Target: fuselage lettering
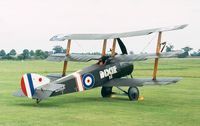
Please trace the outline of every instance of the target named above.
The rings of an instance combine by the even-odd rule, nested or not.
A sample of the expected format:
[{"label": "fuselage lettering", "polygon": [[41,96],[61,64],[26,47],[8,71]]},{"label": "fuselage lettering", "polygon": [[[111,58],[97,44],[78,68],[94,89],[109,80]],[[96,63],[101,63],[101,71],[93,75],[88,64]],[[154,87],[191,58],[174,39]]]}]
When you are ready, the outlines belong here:
[{"label": "fuselage lettering", "polygon": [[105,70],[99,72],[101,80],[102,79],[106,77],[109,77],[109,79],[112,79],[112,75],[116,73],[117,73],[117,68],[118,67],[114,66],[107,69],[103,69]]}]

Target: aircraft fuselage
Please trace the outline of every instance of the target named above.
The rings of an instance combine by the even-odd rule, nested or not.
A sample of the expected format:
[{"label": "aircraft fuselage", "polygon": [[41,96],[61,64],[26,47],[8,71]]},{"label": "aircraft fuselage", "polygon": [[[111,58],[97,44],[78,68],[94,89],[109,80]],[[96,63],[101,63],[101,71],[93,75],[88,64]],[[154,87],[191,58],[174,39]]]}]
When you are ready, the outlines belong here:
[{"label": "aircraft fuselage", "polygon": [[69,93],[78,92],[79,92],[102,86],[107,82],[115,78],[120,78],[129,75],[133,72],[134,67],[132,63],[125,62],[121,62],[119,63],[111,63],[107,65],[101,65],[95,64],[91,66],[85,68],[81,70],[77,71],[73,73],[58,79],[52,82],[52,83],[63,84],[65,85],[65,89],[63,91],[55,92],[52,93],[51,96],[55,96]]}]

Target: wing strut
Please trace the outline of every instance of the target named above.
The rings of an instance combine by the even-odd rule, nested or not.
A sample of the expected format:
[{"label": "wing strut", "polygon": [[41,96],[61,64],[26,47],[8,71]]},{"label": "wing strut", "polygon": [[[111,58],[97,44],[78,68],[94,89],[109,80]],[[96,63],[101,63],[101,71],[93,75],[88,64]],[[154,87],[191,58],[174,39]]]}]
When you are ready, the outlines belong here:
[{"label": "wing strut", "polygon": [[[156,54],[159,55],[160,55],[161,44],[161,40],[162,32],[159,32],[158,35],[158,37],[156,49]],[[160,59],[156,58],[155,59],[154,67],[153,76],[153,80],[156,80],[157,71],[158,65],[158,60]]]},{"label": "wing strut", "polygon": [[107,39],[104,39],[103,44],[102,52],[102,56],[105,56],[106,55],[106,51]]},{"label": "wing strut", "polygon": [[[66,56],[69,56],[70,52],[71,40],[70,38],[67,43],[66,54]],[[67,67],[68,63],[69,62],[65,60],[64,63],[63,67],[63,71],[62,76],[65,76],[66,74]]]},{"label": "wing strut", "polygon": [[116,38],[113,39],[112,51],[111,54],[113,58],[115,56],[116,44]]}]

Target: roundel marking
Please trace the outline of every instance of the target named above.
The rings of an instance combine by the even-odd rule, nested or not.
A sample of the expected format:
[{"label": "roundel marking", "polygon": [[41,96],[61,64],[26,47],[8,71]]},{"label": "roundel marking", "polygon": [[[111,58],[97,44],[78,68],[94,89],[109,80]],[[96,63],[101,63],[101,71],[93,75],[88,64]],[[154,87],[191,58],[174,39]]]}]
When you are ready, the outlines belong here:
[{"label": "roundel marking", "polygon": [[41,81],[42,83],[42,78],[41,77],[38,79],[40,83]]},{"label": "roundel marking", "polygon": [[84,74],[83,77],[82,82],[83,80],[83,84],[86,89],[92,88],[94,86],[95,80],[94,76],[91,74]]}]

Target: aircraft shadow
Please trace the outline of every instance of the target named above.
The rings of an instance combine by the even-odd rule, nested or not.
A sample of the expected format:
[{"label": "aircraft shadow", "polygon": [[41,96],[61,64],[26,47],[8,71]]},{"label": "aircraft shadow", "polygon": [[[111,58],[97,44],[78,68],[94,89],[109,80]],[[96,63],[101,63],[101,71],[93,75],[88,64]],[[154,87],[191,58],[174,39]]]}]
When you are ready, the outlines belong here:
[{"label": "aircraft shadow", "polygon": [[130,102],[128,98],[122,97],[113,97],[109,98],[93,97],[87,97],[83,96],[85,97],[72,97],[68,98],[64,97],[60,98],[56,97],[57,98],[50,98],[46,100],[41,101],[38,105],[36,102],[36,101],[27,100],[24,102],[21,100],[14,103],[14,105],[28,107],[46,107],[44,108],[51,107],[66,107],[66,105],[70,105],[70,106],[74,104],[74,105],[76,104],[83,103],[87,103],[91,105],[93,104],[91,103],[110,103],[108,102],[116,103],[124,101],[125,102]]}]

